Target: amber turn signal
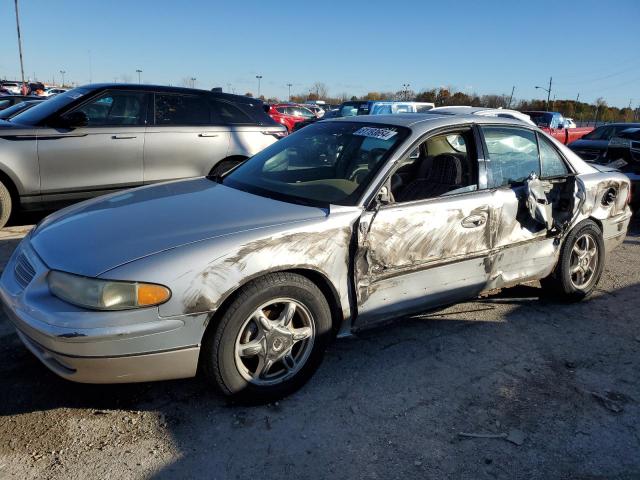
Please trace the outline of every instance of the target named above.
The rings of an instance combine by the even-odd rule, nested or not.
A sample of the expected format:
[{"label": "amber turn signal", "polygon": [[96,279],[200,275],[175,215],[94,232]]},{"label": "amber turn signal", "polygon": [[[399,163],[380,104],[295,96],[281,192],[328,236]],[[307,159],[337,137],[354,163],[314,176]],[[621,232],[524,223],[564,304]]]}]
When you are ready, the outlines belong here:
[{"label": "amber turn signal", "polygon": [[146,306],[158,305],[165,302],[169,299],[171,294],[169,289],[159,285],[138,283],[137,288],[137,305],[141,307]]}]

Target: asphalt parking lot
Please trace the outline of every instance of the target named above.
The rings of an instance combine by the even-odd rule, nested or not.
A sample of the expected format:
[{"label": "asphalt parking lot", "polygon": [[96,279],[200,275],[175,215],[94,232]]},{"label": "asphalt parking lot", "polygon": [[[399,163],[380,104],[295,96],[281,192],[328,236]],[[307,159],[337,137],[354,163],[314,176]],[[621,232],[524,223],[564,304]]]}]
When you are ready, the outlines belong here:
[{"label": "asphalt parking lot", "polygon": [[[490,297],[408,319],[334,343],[317,375],[300,392],[275,404],[253,408],[230,406],[198,379],[130,385],[96,386],[68,383],[48,371],[20,343],[3,313],[0,320],[0,478],[333,478],[418,478],[635,479],[640,477],[640,320],[640,221],[636,218],[623,245],[610,257],[596,295],[578,305],[560,305],[539,299],[537,286],[518,286]],[[0,231],[0,266],[10,254],[35,219],[27,217]]]}]

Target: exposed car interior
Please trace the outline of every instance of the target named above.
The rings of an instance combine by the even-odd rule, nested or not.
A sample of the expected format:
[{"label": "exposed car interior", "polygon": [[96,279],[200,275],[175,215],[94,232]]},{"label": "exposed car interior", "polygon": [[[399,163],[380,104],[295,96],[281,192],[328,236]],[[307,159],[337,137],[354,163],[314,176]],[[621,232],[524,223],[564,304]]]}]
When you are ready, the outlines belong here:
[{"label": "exposed car interior", "polygon": [[407,202],[477,190],[477,161],[471,130],[458,131],[449,132],[431,137],[417,147],[408,157],[401,161],[400,165],[390,179],[390,189],[394,202]]}]

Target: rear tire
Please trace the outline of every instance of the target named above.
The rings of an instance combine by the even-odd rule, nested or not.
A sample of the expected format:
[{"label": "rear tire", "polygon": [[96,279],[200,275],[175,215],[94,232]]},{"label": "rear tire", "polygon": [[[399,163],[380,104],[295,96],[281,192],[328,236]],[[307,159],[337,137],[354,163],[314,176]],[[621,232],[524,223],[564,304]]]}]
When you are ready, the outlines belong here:
[{"label": "rear tire", "polygon": [[10,193],[6,186],[0,181],[0,228],[4,227],[8,221],[11,215],[12,211],[12,198]]},{"label": "rear tire", "polygon": [[319,288],[306,277],[287,272],[265,275],[242,287],[217,324],[208,330],[203,341],[200,364],[205,377],[224,395],[239,403],[256,404],[274,401],[295,391],[307,382],[321,363],[331,332],[331,313],[328,303]]},{"label": "rear tire", "polygon": [[557,264],[553,273],[548,277],[540,281],[546,294],[551,297],[566,302],[577,302],[591,294],[597,285],[604,269],[605,255],[604,244],[600,228],[592,220],[586,220],[577,225],[567,236],[563,244]]}]

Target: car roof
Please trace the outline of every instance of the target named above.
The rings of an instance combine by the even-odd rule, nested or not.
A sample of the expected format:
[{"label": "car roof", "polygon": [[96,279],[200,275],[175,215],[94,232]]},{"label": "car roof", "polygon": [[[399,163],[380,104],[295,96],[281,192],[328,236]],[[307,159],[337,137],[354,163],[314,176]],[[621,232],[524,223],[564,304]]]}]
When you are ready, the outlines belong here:
[{"label": "car roof", "polygon": [[205,94],[238,103],[257,104],[261,104],[265,102],[257,98],[209,90],[161,85],[147,84],[117,83],[99,83],[95,84],[89,84],[78,87],[95,91],[113,88],[131,90],[136,90],[147,91],[152,90],[156,92],[198,94],[200,95]]},{"label": "car roof", "polygon": [[423,113],[396,114],[384,115],[363,115],[334,118],[325,120],[327,122],[353,122],[367,124],[376,124],[397,126],[410,128],[418,133],[426,132],[435,128],[446,126],[453,126],[473,123],[480,124],[501,124],[521,127],[525,126],[532,128],[533,126],[523,123],[522,121],[511,118],[497,117],[489,117],[474,115],[461,114],[457,115],[445,114],[440,114],[437,111],[432,113],[427,112]]}]

